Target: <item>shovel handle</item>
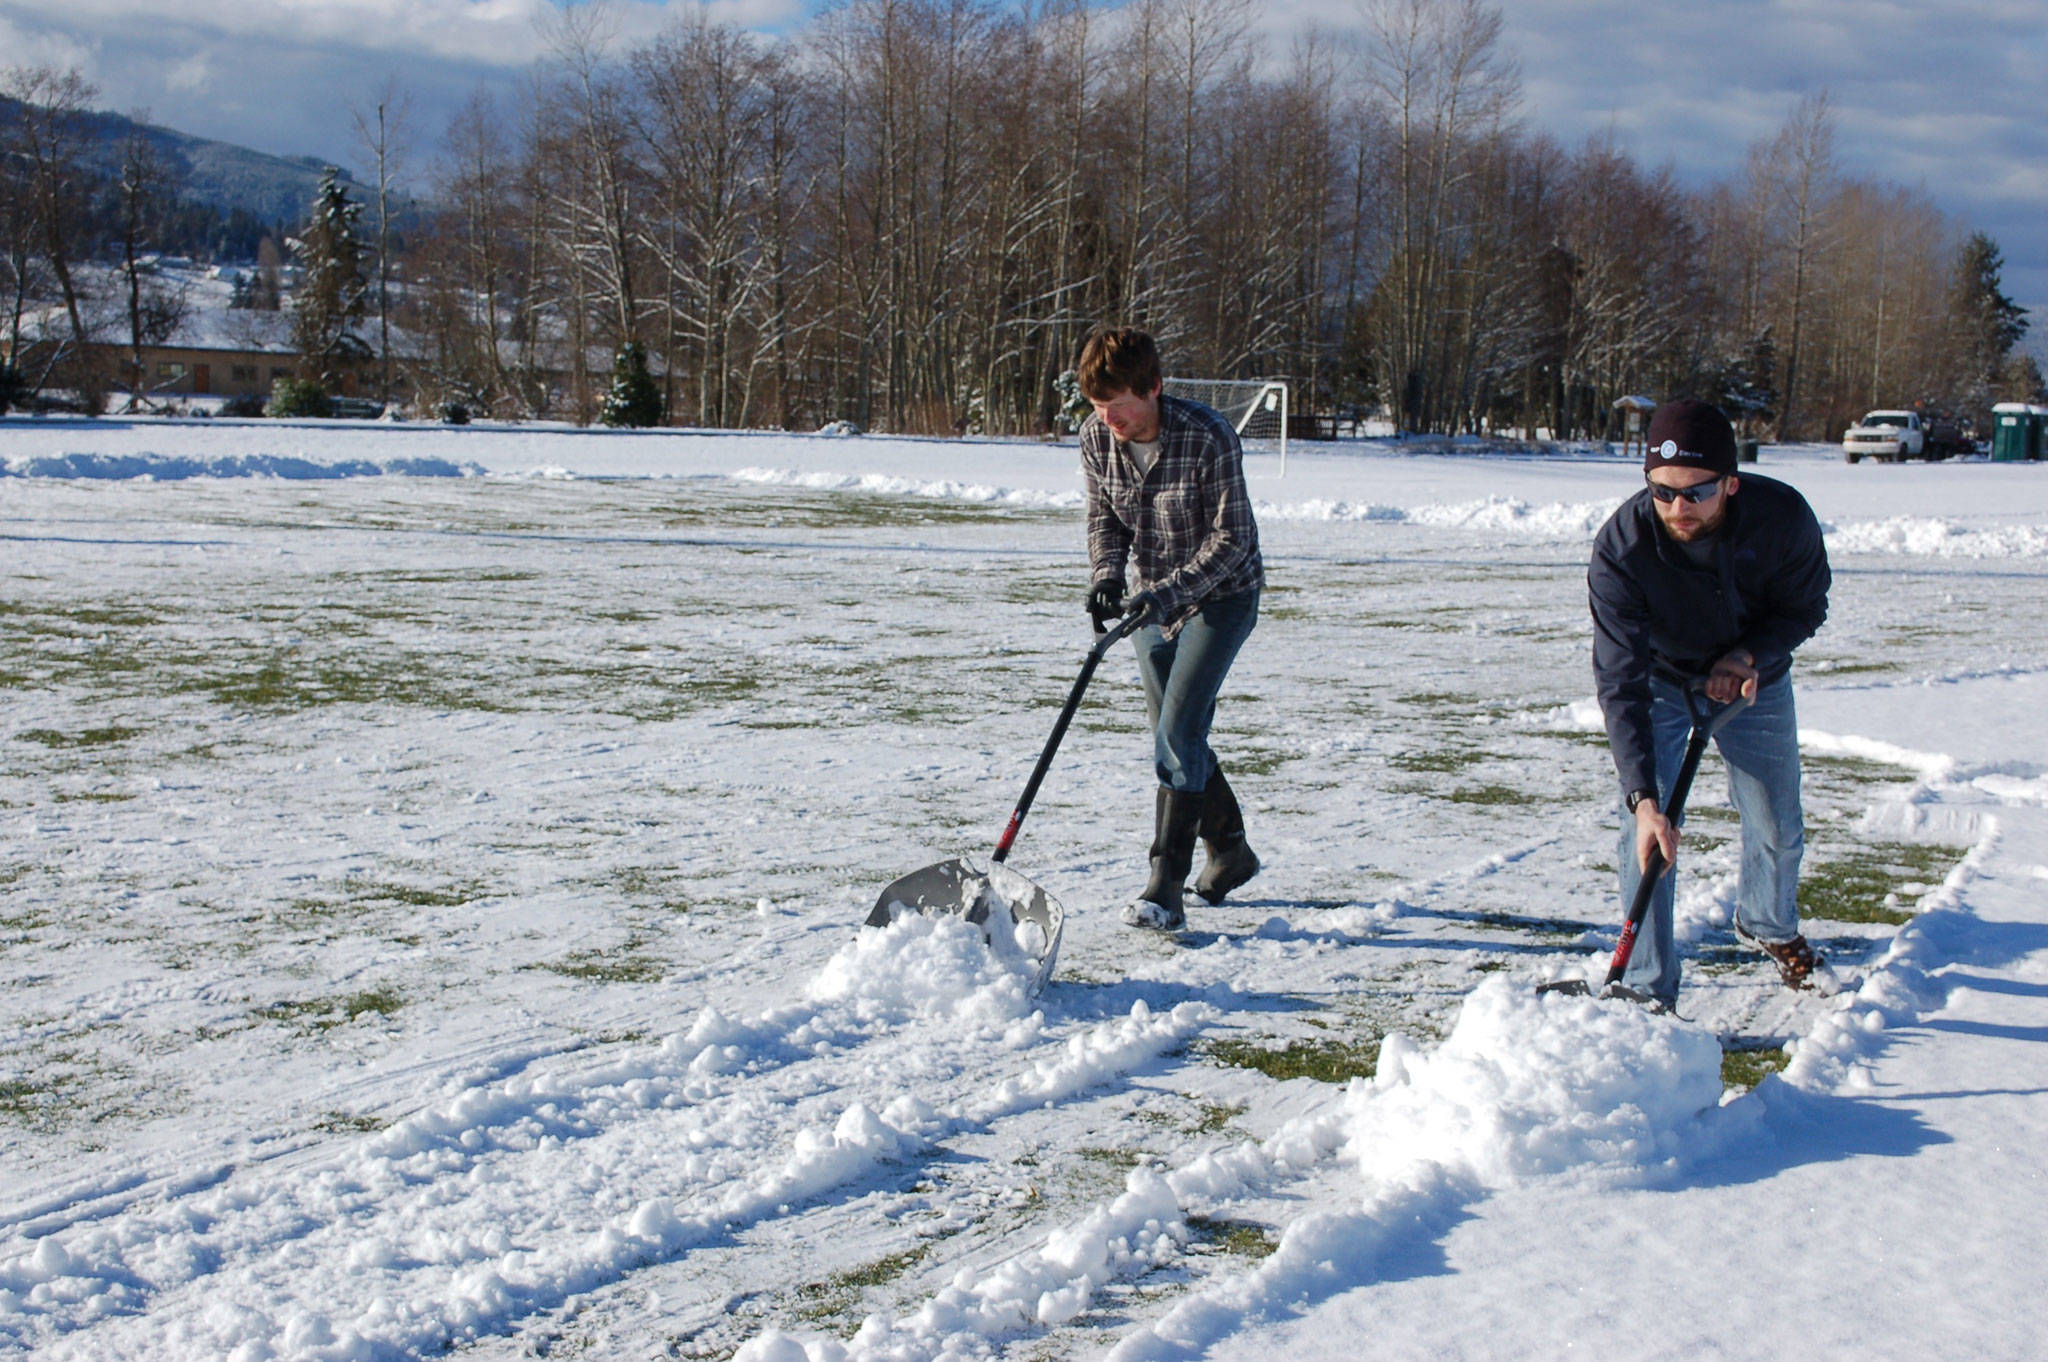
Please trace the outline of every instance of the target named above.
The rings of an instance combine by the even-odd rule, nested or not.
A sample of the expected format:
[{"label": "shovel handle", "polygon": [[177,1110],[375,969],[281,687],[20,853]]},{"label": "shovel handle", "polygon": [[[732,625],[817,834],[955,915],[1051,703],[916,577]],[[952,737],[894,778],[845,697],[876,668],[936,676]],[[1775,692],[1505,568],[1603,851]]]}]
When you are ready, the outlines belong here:
[{"label": "shovel handle", "polygon": [[999,864],[1007,858],[1053,759],[1098,665],[1111,647],[1147,622],[1150,613],[1125,616],[1101,635],[1090,650],[1017,804],[990,858]]}]

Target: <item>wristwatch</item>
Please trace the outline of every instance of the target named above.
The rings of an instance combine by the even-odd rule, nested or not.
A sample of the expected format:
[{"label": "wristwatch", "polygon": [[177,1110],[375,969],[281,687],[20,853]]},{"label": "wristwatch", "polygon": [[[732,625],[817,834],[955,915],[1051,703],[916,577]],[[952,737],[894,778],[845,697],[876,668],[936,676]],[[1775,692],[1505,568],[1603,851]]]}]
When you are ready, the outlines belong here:
[{"label": "wristwatch", "polygon": [[1631,814],[1636,812],[1639,804],[1646,800],[1654,799],[1654,790],[1638,789],[1627,794],[1625,802],[1628,810]]}]

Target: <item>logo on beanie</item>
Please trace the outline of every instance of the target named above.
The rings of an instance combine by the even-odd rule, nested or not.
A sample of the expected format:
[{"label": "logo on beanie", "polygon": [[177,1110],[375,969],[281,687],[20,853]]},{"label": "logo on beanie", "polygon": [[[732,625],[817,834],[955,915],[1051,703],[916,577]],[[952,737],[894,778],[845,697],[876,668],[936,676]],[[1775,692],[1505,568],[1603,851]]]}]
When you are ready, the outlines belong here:
[{"label": "logo on beanie", "polygon": [[1668,460],[1677,457],[1679,450],[1676,441],[1668,439],[1660,445],[1659,452],[1661,457]]}]

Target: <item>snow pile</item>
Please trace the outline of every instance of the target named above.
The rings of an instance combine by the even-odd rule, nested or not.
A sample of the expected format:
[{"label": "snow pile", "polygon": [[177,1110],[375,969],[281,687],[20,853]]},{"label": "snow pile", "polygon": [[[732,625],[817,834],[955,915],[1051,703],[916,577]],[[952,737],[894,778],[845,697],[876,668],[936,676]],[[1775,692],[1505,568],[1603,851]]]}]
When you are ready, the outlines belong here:
[{"label": "snow pile", "polygon": [[1556,994],[1539,995],[1524,982],[1494,977],[1468,996],[1452,1034],[1435,1051],[1423,1052],[1398,1033],[1384,1041],[1371,1097],[1358,1103],[1352,1149],[1362,1168],[1373,1170],[1438,1163],[1488,1187],[1511,1186],[1537,1176],[1594,1168],[1626,1176],[1669,1164],[1700,1113],[1715,1108],[1722,1092],[1720,1044],[1706,1032],[1636,1007]]},{"label": "snow pile", "polygon": [[861,931],[825,965],[807,988],[811,1001],[848,1005],[862,1021],[900,1022],[916,1018],[980,1027],[999,1026],[1030,1016],[1029,975],[1021,971],[1023,957],[992,951],[979,926],[950,913],[908,913],[884,928]]},{"label": "snow pile", "polygon": [[297,455],[226,455],[210,458],[143,453],[130,455],[71,453],[0,460],[0,476],[82,480],[145,480],[163,482],[203,478],[246,478],[269,477],[287,480],[331,480],[374,476],[449,477],[481,476],[485,471],[480,465],[427,457],[380,460],[347,459],[324,462]]},{"label": "snow pile", "polygon": [[1261,518],[1314,521],[1375,521],[1405,523],[1432,528],[1500,533],[1535,540],[1573,542],[1588,540],[1620,504],[1620,498],[1574,503],[1552,502],[1537,506],[1516,498],[1492,496],[1461,503],[1430,503],[1409,507],[1319,499],[1287,504],[1257,503],[1254,510]]},{"label": "snow pile", "polygon": [[1015,488],[950,480],[923,480],[883,473],[850,474],[825,471],[804,472],[787,469],[746,467],[729,474],[733,481],[752,485],[787,487],[825,491],[904,496],[1024,509],[1078,509],[1084,501],[1081,492]]},{"label": "snow pile", "polygon": [[2008,526],[1974,530],[1943,519],[1899,516],[1880,520],[1850,522],[1823,526],[1828,547],[1834,553],[1863,553],[1970,559],[2023,559],[2048,557],[2048,526]]}]

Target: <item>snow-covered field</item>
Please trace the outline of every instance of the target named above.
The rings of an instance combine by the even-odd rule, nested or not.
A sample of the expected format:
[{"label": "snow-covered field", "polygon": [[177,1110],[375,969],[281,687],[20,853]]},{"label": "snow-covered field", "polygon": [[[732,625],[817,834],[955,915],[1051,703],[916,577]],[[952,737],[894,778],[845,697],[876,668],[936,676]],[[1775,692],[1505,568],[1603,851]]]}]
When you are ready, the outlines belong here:
[{"label": "snow-covered field", "polygon": [[1173,944],[1116,925],[1150,838],[1149,751],[1129,655],[1104,665],[1010,860],[1069,910],[1059,973],[1041,997],[952,920],[854,930],[890,878],[994,843],[1087,648],[1078,476],[1071,444],[250,422],[52,422],[0,421],[0,1351],[61,1358],[841,1358],[2038,1357],[2048,1093],[2048,465],[1846,466],[1826,448],[1767,448],[1759,471],[1799,485],[1829,527],[1835,608],[1798,671],[1808,758],[1808,932],[1851,981],[1840,999],[1789,995],[1728,930],[1735,827],[1710,757],[1686,835],[1681,1019],[1533,992],[1537,980],[1600,968],[1615,933],[1613,777],[1590,698],[1583,574],[1590,533],[1640,475],[1618,456],[1487,457],[1358,444],[1249,459],[1272,584],[1216,725],[1266,873]]}]

